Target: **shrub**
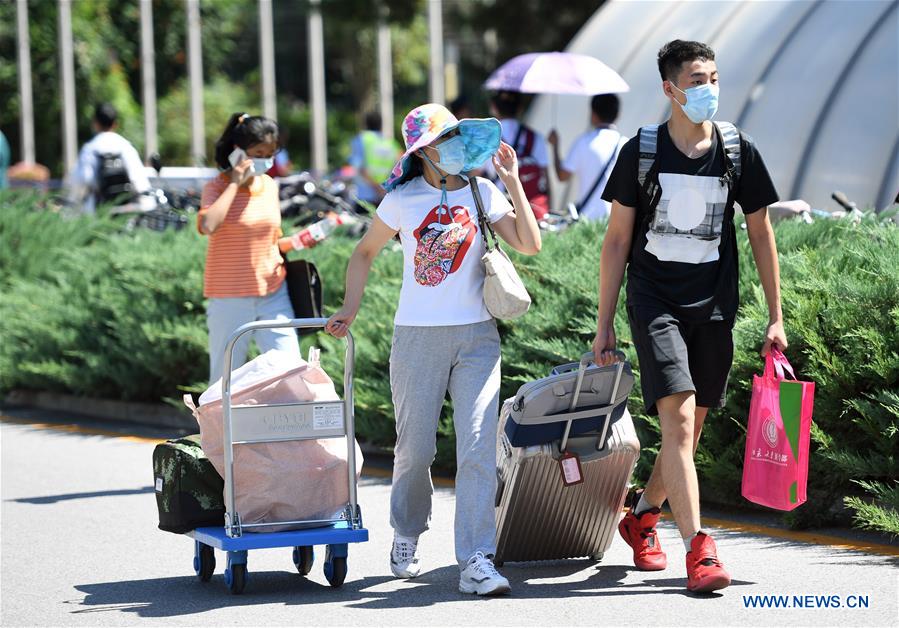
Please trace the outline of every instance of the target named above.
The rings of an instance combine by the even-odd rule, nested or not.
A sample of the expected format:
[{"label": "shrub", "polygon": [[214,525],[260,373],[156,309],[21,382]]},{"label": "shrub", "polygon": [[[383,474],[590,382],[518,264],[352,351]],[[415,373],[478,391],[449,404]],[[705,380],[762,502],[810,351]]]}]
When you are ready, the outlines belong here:
[{"label": "shrub", "polygon": [[[808,503],[786,517],[795,526],[822,524],[846,516],[841,499],[855,516],[856,524],[899,534],[899,460],[899,278],[899,230],[875,223],[818,222],[810,226],[797,223],[778,224],[784,310],[790,347],[788,353],[799,377],[817,382]],[[512,395],[520,384],[545,375],[552,364],[573,360],[590,347],[595,329],[598,260],[603,227],[585,224],[558,235],[546,234],[540,256],[514,258],[533,298],[533,309],[521,320],[499,323],[503,341],[503,399]],[[747,239],[740,234],[740,286],[742,306],[735,330],[735,353],[728,404],[710,414],[696,460],[706,499],[730,505],[747,505],[739,494],[752,375],[764,369],[758,353],[767,323],[767,309]],[[385,445],[393,441],[392,410],[386,372],[392,319],[401,272],[401,253],[395,249],[378,258],[355,329],[363,354],[374,358],[359,365],[366,425],[382,427],[366,432]],[[658,449],[658,419],[646,415],[642,403],[638,379],[629,403],[644,448],[636,476],[646,479]],[[338,304],[342,296],[344,262],[350,248],[343,243],[313,250],[324,276],[327,303]],[[452,423],[444,414],[438,446],[438,465],[453,466]],[[633,363],[636,359],[621,298],[615,323],[620,347]]]},{"label": "shrub", "polygon": [[[13,236],[21,236],[12,249],[11,263],[3,257],[4,294],[0,307],[0,390],[18,387],[117,399],[151,401],[177,395],[180,387],[205,380],[208,371],[204,312],[201,293],[204,246],[195,229],[162,233],[141,229],[132,234],[116,233],[113,224],[98,220],[92,225],[85,219],[65,220],[54,214],[31,215],[22,211],[20,204],[0,202],[0,247],[5,251]],[[9,214],[25,217],[23,223],[42,230],[16,230],[6,228],[18,221]],[[67,227],[73,235],[75,246],[63,234]]]},{"label": "shrub", "polygon": [[49,270],[59,267],[58,254],[63,251],[84,247],[114,231],[110,222],[86,217],[74,217],[63,221],[57,213],[42,209],[42,197],[32,192],[10,191],[0,191],[0,291],[4,290],[7,283],[14,278],[28,280],[39,277]]},{"label": "shrub", "polygon": [[[179,390],[204,388],[207,369],[205,316],[201,288],[205,243],[193,228],[161,234],[146,230],[124,235],[108,221],[64,220],[55,214],[28,209],[33,198],[0,195],[0,391],[21,387],[148,402],[177,396]],[[787,516],[795,526],[821,524],[852,515],[859,526],[899,533],[899,237],[899,229],[866,223],[821,222],[810,225],[787,223],[777,226],[789,355],[799,377],[817,382],[808,503]],[[544,376],[552,365],[574,359],[589,349],[595,329],[598,260],[603,227],[585,223],[560,234],[547,234],[540,256],[514,258],[534,300],[533,310],[520,320],[500,323],[503,346],[502,398],[510,397],[523,382]],[[745,506],[739,491],[752,374],[763,369],[758,352],[768,315],[746,238],[740,235],[740,288],[743,305],[735,330],[736,351],[727,406],[709,416],[696,460],[706,500]],[[357,429],[360,438],[389,447],[394,441],[394,420],[387,373],[393,321],[402,272],[402,252],[393,244],[374,262],[363,305],[353,329],[357,344],[356,379]],[[308,253],[322,272],[327,312],[334,311],[342,299],[346,263],[355,242],[336,236]],[[636,475],[645,481],[657,451],[658,422],[644,413],[637,382],[629,404],[644,448]],[[342,372],[342,342],[321,334],[305,342],[321,344],[324,367],[333,375]],[[454,465],[452,416],[445,412],[439,427],[438,464],[448,470]],[[621,302],[616,322],[619,344],[632,362],[636,360]]]}]

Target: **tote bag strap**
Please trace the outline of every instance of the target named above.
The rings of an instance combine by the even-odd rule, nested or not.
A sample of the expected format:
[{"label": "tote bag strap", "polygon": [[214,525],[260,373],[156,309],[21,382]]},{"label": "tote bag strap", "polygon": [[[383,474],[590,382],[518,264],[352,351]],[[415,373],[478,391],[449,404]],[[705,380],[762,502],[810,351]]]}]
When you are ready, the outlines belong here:
[{"label": "tote bag strap", "polygon": [[788,374],[791,380],[797,381],[792,367],[786,357],[780,349],[774,345],[772,345],[766,358],[765,376],[770,379],[784,380]]},{"label": "tote bag strap", "polygon": [[[476,181],[476,177],[473,176],[469,178],[469,184],[471,188],[473,197],[475,204],[478,217],[478,221],[481,233],[485,246],[487,252],[489,252],[494,248],[498,248],[498,240],[492,226],[487,219],[480,193],[479,187]],[[488,232],[494,241],[492,248],[488,236]]]}]

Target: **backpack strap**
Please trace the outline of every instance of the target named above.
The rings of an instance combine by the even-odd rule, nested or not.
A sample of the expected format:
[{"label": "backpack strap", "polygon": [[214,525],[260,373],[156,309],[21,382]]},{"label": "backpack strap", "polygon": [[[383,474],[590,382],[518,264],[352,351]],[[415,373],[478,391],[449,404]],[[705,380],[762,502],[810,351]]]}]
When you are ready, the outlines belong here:
[{"label": "backpack strap", "polygon": [[639,130],[638,177],[638,184],[646,193],[650,200],[651,216],[661,196],[661,189],[658,182],[656,158],[658,141],[658,134],[659,124],[643,126]]},{"label": "backpack strap", "polygon": [[638,180],[641,187],[646,187],[648,176],[656,157],[659,125],[650,125],[639,128],[639,147]]},{"label": "backpack strap", "polygon": [[[638,183],[650,199],[650,206],[653,214],[660,197],[661,190],[657,178],[656,157],[658,141],[658,131],[659,125],[647,125],[639,129]],[[729,122],[715,121],[714,124],[720,134],[724,147],[727,172],[722,178],[722,183],[726,183],[732,196],[741,175],[741,134],[735,125]]]},{"label": "backpack strap", "polygon": [[741,136],[739,131],[735,125],[729,122],[719,121],[713,122],[721,134],[723,141],[726,156],[730,162],[728,165],[732,167],[734,175],[739,179],[741,172]]},{"label": "backpack strap", "polygon": [[728,186],[728,206],[732,207],[735,199],[737,184],[741,175],[741,135],[736,126],[729,122],[715,121],[714,124],[719,134],[724,148],[726,173],[721,178],[722,184]]},{"label": "backpack strap", "polygon": [[519,143],[522,134],[524,130],[524,125],[519,122],[519,127],[511,146],[518,154],[519,150]]},{"label": "backpack strap", "polygon": [[522,157],[530,157],[533,150],[533,146],[535,142],[535,132],[529,128],[522,125],[522,128],[525,134],[525,145]]}]

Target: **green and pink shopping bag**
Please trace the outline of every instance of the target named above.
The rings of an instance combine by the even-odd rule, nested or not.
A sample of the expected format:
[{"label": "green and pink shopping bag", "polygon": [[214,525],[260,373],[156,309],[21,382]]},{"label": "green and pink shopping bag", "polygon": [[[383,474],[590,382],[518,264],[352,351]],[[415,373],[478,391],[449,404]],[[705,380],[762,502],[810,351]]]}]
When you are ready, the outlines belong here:
[{"label": "green and pink shopping bag", "polygon": [[796,380],[793,370],[785,356],[776,346],[772,347],[765,359],[765,369],[762,376],[754,376],[747,434],[742,483],[742,495],[751,502],[780,510],[790,511],[806,501],[810,434],[815,383]]}]

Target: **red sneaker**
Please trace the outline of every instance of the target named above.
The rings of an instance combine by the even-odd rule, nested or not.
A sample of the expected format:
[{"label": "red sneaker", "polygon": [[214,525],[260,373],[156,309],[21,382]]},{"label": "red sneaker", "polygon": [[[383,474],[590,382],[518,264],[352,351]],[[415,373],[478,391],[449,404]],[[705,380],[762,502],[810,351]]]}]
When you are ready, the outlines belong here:
[{"label": "red sneaker", "polygon": [[643,512],[639,517],[632,513],[639,499],[639,493],[634,496],[631,508],[619,523],[618,529],[621,535],[633,551],[633,558],[635,566],[639,569],[645,571],[653,571],[664,570],[667,566],[667,557],[660,545],[656,529],[660,516],[660,508],[654,508]]},{"label": "red sneaker", "polygon": [[731,579],[718,558],[716,545],[713,539],[703,532],[699,532],[693,539],[691,543],[691,551],[686,554],[686,568],[688,577],[687,590],[700,593],[710,592],[725,588],[731,584]]}]

